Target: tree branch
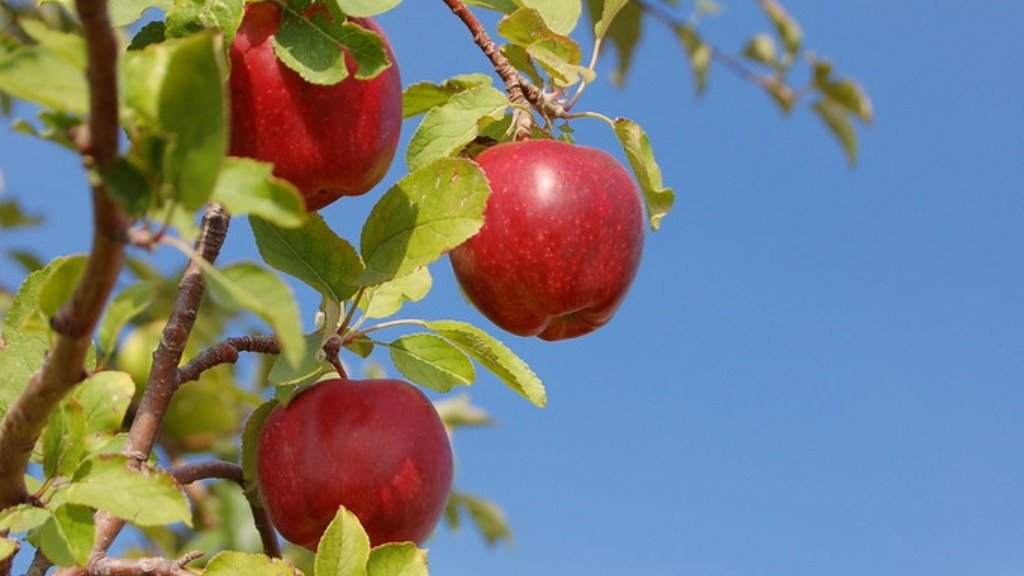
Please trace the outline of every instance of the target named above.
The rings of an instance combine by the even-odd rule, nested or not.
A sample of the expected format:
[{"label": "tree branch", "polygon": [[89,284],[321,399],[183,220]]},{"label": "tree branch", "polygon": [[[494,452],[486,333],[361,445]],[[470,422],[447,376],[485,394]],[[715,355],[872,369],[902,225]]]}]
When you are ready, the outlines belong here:
[{"label": "tree branch", "polygon": [[[194,325],[205,290],[201,268],[194,262],[189,263],[179,284],[179,291],[170,316],[164,328],[160,344],[153,355],[154,359],[147,387],[133,421],[123,452],[138,463],[146,461],[156,440],[161,424],[174,392],[178,386],[178,368],[188,339]],[[194,245],[194,252],[201,258],[211,263],[215,261],[223,245],[231,218],[219,204],[209,204],[200,228],[200,234]],[[96,538],[94,546],[94,555],[103,556],[123,526],[124,520],[98,512],[96,524]]]},{"label": "tree branch", "polygon": [[133,559],[126,559],[110,558],[104,555],[95,557],[90,561],[87,572],[90,576],[196,576],[196,573],[184,568],[186,564],[202,556],[202,552],[191,552],[176,560],[172,560],[156,557]]},{"label": "tree branch", "polygon": [[178,385],[198,380],[202,373],[219,365],[237,362],[240,352],[252,352],[264,354],[280,354],[280,345],[276,337],[270,336],[241,336],[239,337],[231,337],[205,350],[190,361],[185,365],[178,369]]},{"label": "tree branch", "polygon": [[[15,505],[28,498],[24,475],[31,452],[52,410],[84,376],[84,362],[92,334],[123,264],[126,236],[129,222],[123,211],[108,197],[102,180],[98,175],[91,178],[94,228],[92,246],[83,275],[70,300],[50,321],[57,338],[42,367],[33,375],[20,395],[9,408],[0,424],[0,509]],[[87,45],[87,74],[90,90],[90,105],[88,133],[81,141],[81,149],[86,165],[101,174],[118,154],[118,103],[116,74],[118,47],[104,0],[77,0],[76,4]]]},{"label": "tree branch", "polygon": [[474,41],[490,61],[495,71],[505,84],[511,102],[515,109],[513,113],[513,125],[516,132],[515,139],[520,140],[529,136],[532,120],[527,109],[531,104],[546,117],[562,117],[565,113],[564,109],[553,99],[546,96],[541,89],[521,77],[488,34],[482,24],[461,0],[443,0],[455,15],[464,23],[471,33]]}]

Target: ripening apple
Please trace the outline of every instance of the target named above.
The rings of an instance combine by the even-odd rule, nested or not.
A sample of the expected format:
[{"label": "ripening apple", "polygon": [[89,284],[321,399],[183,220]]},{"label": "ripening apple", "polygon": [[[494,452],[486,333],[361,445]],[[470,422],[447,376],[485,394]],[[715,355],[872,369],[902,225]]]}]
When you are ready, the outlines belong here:
[{"label": "ripening apple", "polygon": [[645,213],[639,192],[628,172],[610,155],[598,149],[551,140],[531,140],[500,144],[482,152],[476,159],[493,189],[486,205],[482,230],[450,253],[450,260],[458,282],[469,300],[497,326],[514,334],[552,340],[571,338],[592,332],[609,321],[625,297],[638,268],[644,241]]},{"label": "ripening apple", "polygon": [[355,79],[356,63],[347,52],[345,58],[350,75],[338,84],[325,86],[311,84],[280,61],[274,51],[271,40],[281,21],[283,9],[275,2],[245,3],[244,16],[230,49],[231,154],[273,163],[275,175],[294,184],[304,196],[307,210],[318,210],[342,196],[355,196],[367,192],[385,175],[397,148],[401,123],[401,83],[395,57],[381,29],[370,19],[351,19],[357,24],[376,33],[383,39],[391,66],[371,80]]},{"label": "ripening apple", "polygon": [[417,388],[403,381],[383,379],[363,381],[338,379],[323,381],[300,393],[285,407],[279,405],[270,412],[259,435],[257,450],[257,476],[259,488],[272,521],[285,539],[314,551],[321,537],[341,504],[358,517],[374,546],[388,542],[421,542],[430,534],[443,511],[452,483],[453,461],[449,440],[442,422],[430,401]]}]

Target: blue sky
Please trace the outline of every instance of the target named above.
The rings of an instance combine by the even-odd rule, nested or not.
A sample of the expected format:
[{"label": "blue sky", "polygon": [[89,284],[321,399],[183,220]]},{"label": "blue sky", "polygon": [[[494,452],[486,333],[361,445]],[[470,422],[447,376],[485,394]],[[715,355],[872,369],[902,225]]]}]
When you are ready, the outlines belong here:
[{"label": "blue sky", "polygon": [[[803,26],[808,45],[865,84],[875,103],[876,124],[861,133],[861,164],[849,171],[836,144],[807,112],[784,119],[761,93],[721,69],[714,70],[706,98],[695,102],[687,67],[673,38],[651,27],[626,90],[614,90],[605,80],[588,90],[579,107],[632,118],[647,128],[667,181],[679,194],[675,210],[647,240],[644,261],[629,297],[610,326],[569,343],[506,338],[546,382],[550,406],[539,411],[486,375],[470,391],[474,402],[488,409],[501,425],[457,435],[457,487],[500,501],[515,531],[515,544],[489,550],[473,532],[441,533],[430,543],[432,572],[437,575],[674,574],[709,576],[1012,575],[1024,572],[1024,116],[1021,111],[1024,5],[1013,2],[850,3],[790,0],[785,4]],[[33,241],[46,257],[83,249],[87,236],[84,181],[73,156],[6,131],[0,135],[0,162],[8,192],[42,213],[60,205],[46,237],[13,235],[3,245]],[[405,84],[486,70],[486,62],[441,2],[408,2],[379,19],[397,52]],[[706,37],[729,50],[768,25],[753,2],[726,2],[726,13],[707,22]],[[495,331],[458,296],[446,262],[436,264],[434,292],[408,315],[473,321]],[[323,213],[341,234],[354,239],[373,199],[338,202]],[[597,122],[578,122],[578,141],[619,153],[609,131]],[[237,222],[224,261],[256,257],[244,223]],[[307,311],[315,306],[311,292],[301,291]],[[387,182],[403,174],[397,165]]]}]

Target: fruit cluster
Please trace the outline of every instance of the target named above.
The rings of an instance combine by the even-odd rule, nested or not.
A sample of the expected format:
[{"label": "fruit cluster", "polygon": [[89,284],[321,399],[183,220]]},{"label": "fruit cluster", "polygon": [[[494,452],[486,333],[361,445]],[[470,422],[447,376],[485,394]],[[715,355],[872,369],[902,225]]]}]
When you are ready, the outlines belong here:
[{"label": "fruit cluster", "polygon": [[[644,210],[640,194],[630,175],[611,155],[596,149],[543,138],[495,145],[475,157],[491,188],[481,231],[449,254],[454,273],[469,300],[496,325],[513,334],[557,340],[585,335],[608,322],[623,300],[639,266],[644,238]],[[340,504],[358,516],[374,544],[396,541],[421,541],[431,532],[443,509],[451,485],[452,455],[445,429],[429,401],[413,386],[396,380],[356,381],[342,379],[319,383],[269,414],[260,436],[257,463],[260,490],[275,526],[288,540],[313,550]],[[395,155],[401,123],[401,84],[394,56],[378,25],[366,18],[353,21],[383,38],[392,66],[370,80],[350,76],[332,86],[311,85],[277,58],[272,41],[282,18],[282,8],[274,2],[249,3],[230,50],[231,154],[273,163],[275,175],[294,184],[304,197],[307,211],[319,210],[343,196],[363,195],[381,180]],[[346,54],[348,69],[355,69],[355,61]]]}]

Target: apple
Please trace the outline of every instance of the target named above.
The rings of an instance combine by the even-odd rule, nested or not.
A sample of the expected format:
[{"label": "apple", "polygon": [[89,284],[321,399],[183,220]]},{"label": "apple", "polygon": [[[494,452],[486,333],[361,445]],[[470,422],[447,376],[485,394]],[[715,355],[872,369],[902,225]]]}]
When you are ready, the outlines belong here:
[{"label": "apple", "polygon": [[452,483],[453,457],[445,427],[432,404],[420,390],[404,381],[387,379],[364,380],[333,379],[320,382],[296,396],[286,407],[279,405],[268,414],[258,438],[256,462],[258,485],[271,520],[285,539],[314,551],[324,531],[342,505],[358,517],[374,546],[389,542],[421,542],[431,533],[444,508]]},{"label": "apple", "polygon": [[231,115],[230,154],[273,163],[275,175],[294,184],[302,194],[308,211],[318,210],[341,197],[364,194],[379,182],[388,169],[397,148],[402,118],[401,83],[394,55],[382,31],[373,20],[352,18],[353,22],[379,35],[384,41],[391,66],[371,80],[355,79],[356,63],[349,54],[345,56],[350,75],[335,86],[312,85],[280,61],[274,51],[271,40],[281,21],[282,8],[275,2],[246,3],[243,19],[230,48],[231,70],[229,80]]},{"label": "apple", "polygon": [[598,149],[552,140],[531,140],[499,144],[480,153],[476,160],[485,173],[492,191],[484,211],[484,224],[477,234],[450,252],[450,261],[461,289],[476,308],[499,327],[519,336],[536,336],[546,340],[560,340],[587,334],[607,323],[622,302],[638,269],[644,241],[645,216],[640,194],[629,173],[610,155]]}]

